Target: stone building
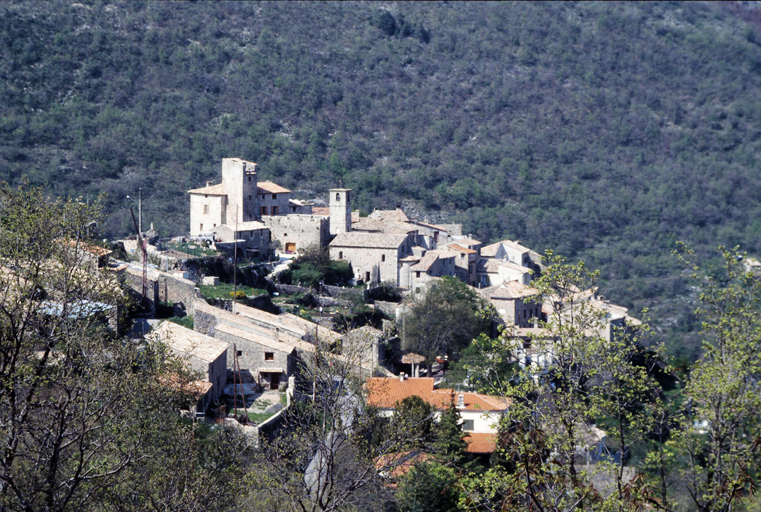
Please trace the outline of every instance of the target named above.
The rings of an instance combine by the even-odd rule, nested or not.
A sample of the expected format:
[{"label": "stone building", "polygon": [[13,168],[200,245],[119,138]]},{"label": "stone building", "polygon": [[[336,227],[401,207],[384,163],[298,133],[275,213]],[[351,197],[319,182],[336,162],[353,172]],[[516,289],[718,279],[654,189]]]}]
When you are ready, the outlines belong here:
[{"label": "stone building", "polygon": [[349,261],[354,271],[355,278],[364,282],[377,282],[390,281],[399,286],[400,268],[400,260],[406,256],[412,254],[412,248],[414,244],[414,237],[404,233],[396,234],[368,232],[352,232],[339,233],[329,245],[329,252],[331,259]]},{"label": "stone building", "polygon": [[270,215],[274,216],[279,215],[285,215],[289,213],[290,201],[290,190],[285,188],[270,181],[264,181],[257,184],[257,194],[259,202],[260,216],[265,216]]},{"label": "stone building", "polygon": [[398,287],[415,291],[420,291],[425,285],[434,280],[444,276],[451,276],[456,277],[458,274],[455,262],[456,258],[455,254],[448,251],[423,251],[423,256],[407,256],[401,260],[400,276]]},{"label": "stone building", "polygon": [[291,254],[303,249],[311,245],[327,246],[330,239],[330,223],[329,218],[310,214],[290,214],[286,216],[267,216],[262,218],[264,223],[270,230],[272,239],[280,242],[280,251]]},{"label": "stone building", "polygon": [[198,383],[197,389],[205,390],[203,395],[199,402],[198,410],[204,410],[210,405],[219,400],[225,386],[227,377],[227,344],[211,337],[173,323],[166,320],[154,331],[149,335],[151,339],[165,344],[189,369],[202,375],[202,379]]},{"label": "stone building", "polygon": [[542,318],[542,300],[532,301],[532,297],[537,299],[538,291],[516,281],[512,281],[479,290],[482,295],[493,304],[505,324],[528,328],[534,326],[535,321]]},{"label": "stone building", "polygon": [[257,164],[236,158],[223,158],[222,163],[222,183],[213,185],[209,181],[205,187],[187,191],[190,195],[190,236],[198,236],[204,234],[214,233],[219,226],[226,225],[233,226],[236,222],[240,223],[259,219],[259,196],[257,192]]}]

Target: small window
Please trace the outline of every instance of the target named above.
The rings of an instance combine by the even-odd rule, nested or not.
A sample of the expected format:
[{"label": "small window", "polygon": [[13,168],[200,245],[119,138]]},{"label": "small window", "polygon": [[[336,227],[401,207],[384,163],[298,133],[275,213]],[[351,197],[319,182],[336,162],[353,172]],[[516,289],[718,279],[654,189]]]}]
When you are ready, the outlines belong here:
[{"label": "small window", "polygon": [[274,353],[272,352],[266,352],[265,351],[264,356],[265,361],[274,361]]},{"label": "small window", "polygon": [[252,200],[252,195],[249,195],[248,198],[250,200]]},{"label": "small window", "polygon": [[277,194],[272,194],[272,199],[277,199]]},{"label": "small window", "polygon": [[342,251],[339,251],[339,257],[338,255],[339,260],[343,258],[343,254]]},{"label": "small window", "polygon": [[339,202],[340,202],[340,193],[336,193],[336,201]]},{"label": "small window", "polygon": [[266,206],[262,206],[261,209],[261,215],[267,215],[267,208]]},{"label": "small window", "polygon": [[273,205],[271,214],[273,215],[277,215],[278,213],[278,207]]},{"label": "small window", "polygon": [[420,271],[416,271],[416,278],[420,278],[421,277],[421,273]]},{"label": "small window", "polygon": [[249,175],[248,179],[249,183],[251,181],[251,177]]},{"label": "small window", "polygon": [[236,353],[238,357],[241,357],[242,355],[242,351],[240,350],[239,349]]},{"label": "small window", "polygon": [[200,228],[201,232],[203,229],[203,225],[201,222],[199,230]]},{"label": "small window", "polygon": [[286,237],[288,236],[287,233],[284,233],[283,236]]},{"label": "small window", "polygon": [[203,214],[208,214],[209,212],[209,205],[203,205]]},{"label": "small window", "polygon": [[463,431],[473,431],[474,429],[474,420],[463,420],[462,427]]},{"label": "small window", "polygon": [[382,254],[381,261],[384,262],[385,262],[386,258],[385,253],[383,256]]},{"label": "small window", "polygon": [[215,224],[214,222],[213,227],[216,227],[216,223]]}]

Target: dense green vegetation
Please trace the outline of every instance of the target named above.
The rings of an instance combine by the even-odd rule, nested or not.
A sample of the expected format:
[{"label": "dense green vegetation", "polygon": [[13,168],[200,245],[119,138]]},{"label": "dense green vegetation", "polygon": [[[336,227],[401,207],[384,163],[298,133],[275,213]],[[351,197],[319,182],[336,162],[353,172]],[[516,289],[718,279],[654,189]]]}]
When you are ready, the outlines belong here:
[{"label": "dense green vegetation", "polygon": [[107,237],[132,232],[125,196],[142,187],[145,222],[153,222],[162,235],[183,234],[187,228],[187,190],[219,177],[220,158],[234,155],[258,162],[262,179],[272,179],[307,197],[340,183],[355,189],[356,207],[366,210],[403,204],[412,215],[463,220],[467,231],[486,242],[510,236],[539,251],[549,247],[602,269],[604,294],[638,311],[650,304],[655,325],[671,339],[673,352],[693,358],[697,352],[691,293],[670,252],[677,240],[686,240],[704,257],[719,243],[761,253],[761,190],[756,169],[759,149],[761,40],[751,11],[739,4],[669,3],[406,3],[377,5],[372,3],[125,3],[5,2],[0,7],[0,179],[16,182],[23,175],[57,195],[71,194],[91,199],[108,192],[108,215],[102,230]]}]

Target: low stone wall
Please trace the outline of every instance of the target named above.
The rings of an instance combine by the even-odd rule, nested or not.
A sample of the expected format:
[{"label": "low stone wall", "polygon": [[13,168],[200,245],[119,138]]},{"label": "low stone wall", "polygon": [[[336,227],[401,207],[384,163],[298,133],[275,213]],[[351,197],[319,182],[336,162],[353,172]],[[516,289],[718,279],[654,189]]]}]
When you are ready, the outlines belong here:
[{"label": "low stone wall", "polygon": [[393,302],[380,301],[376,300],[374,303],[376,309],[378,309],[391,318],[396,318],[396,309],[401,304]]},{"label": "low stone wall", "polygon": [[176,304],[182,303],[185,308],[186,313],[192,316],[194,312],[192,306],[193,300],[201,297],[195,283],[187,279],[179,278],[167,273],[162,273],[159,278],[158,286],[159,298],[164,301],[170,301]]},{"label": "low stone wall", "polygon": [[280,284],[276,284],[277,291],[281,293],[291,295],[289,294],[310,293],[313,291],[313,289],[294,285]]}]

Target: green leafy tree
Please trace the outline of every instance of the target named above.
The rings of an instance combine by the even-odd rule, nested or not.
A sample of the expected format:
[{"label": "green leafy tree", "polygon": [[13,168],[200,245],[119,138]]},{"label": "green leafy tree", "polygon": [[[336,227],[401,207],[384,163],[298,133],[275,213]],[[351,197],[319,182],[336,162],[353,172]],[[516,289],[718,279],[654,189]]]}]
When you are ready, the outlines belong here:
[{"label": "green leafy tree", "polygon": [[436,462],[426,462],[413,467],[402,480],[396,495],[396,500],[400,511],[407,512],[422,512],[434,510],[441,511],[449,511],[456,510],[459,498],[458,485],[458,476],[452,468]]},{"label": "green leafy tree", "polygon": [[[627,451],[649,431],[650,421],[642,405],[652,399],[654,386],[646,367],[636,364],[642,351],[637,338],[640,331],[627,327],[610,337],[604,311],[591,300],[590,291],[595,283],[596,273],[588,271],[582,263],[572,264],[549,252],[546,257],[546,269],[533,284],[552,306],[543,334],[530,342],[533,361],[543,358],[547,366],[528,363],[511,382],[505,383],[502,391],[513,400],[500,426],[499,448],[503,463],[467,481],[469,506],[476,507],[488,503],[499,503],[503,510],[593,510],[597,509],[626,510],[630,505],[625,467]],[[598,426],[610,429],[606,433],[616,440],[619,453],[618,462],[587,465],[585,456],[599,443]],[[523,340],[504,332],[500,342],[507,353],[525,360],[526,349]],[[604,493],[597,481],[611,482]],[[494,343],[491,350],[499,350],[499,343]]]},{"label": "green leafy tree", "polygon": [[[217,495],[221,478],[211,468],[215,463],[229,485],[235,486],[235,470],[227,458],[213,454],[219,438],[209,435],[205,451],[187,442],[193,431],[175,414],[188,398],[180,387],[198,377],[185,372],[180,362],[167,356],[165,348],[142,347],[119,336],[114,324],[125,297],[114,274],[97,266],[99,251],[88,238],[93,223],[98,221],[99,207],[74,200],[48,200],[37,187],[12,188],[0,187],[0,405],[0,510],[163,510],[183,501],[184,491],[162,492],[159,479],[166,483],[181,472],[193,478],[181,478],[184,489],[192,489],[204,481],[223,506],[234,501],[229,494]],[[166,385],[168,375],[173,375],[178,386]],[[168,472],[171,466],[181,471]]]},{"label": "green leafy tree", "polygon": [[453,358],[475,338],[481,333],[489,330],[491,324],[492,308],[475,290],[456,278],[446,276],[435,282],[425,293],[416,296],[406,315],[402,330],[407,340],[403,340],[407,348],[421,354],[426,358],[429,374],[436,357],[445,354]]},{"label": "green leafy tree", "polygon": [[[744,258],[738,251],[721,248],[724,259],[724,271],[716,276],[706,276],[695,262],[695,253],[682,247],[681,258],[693,271],[702,284],[699,313],[703,320],[703,355],[694,366],[684,392],[688,409],[681,428],[674,435],[663,461],[666,467],[675,472],[689,496],[689,506],[702,512],[729,510],[741,505],[744,499],[753,493],[761,464],[761,454],[758,447],[761,439],[761,394],[758,387],[761,365],[761,283],[755,274],[744,267]],[[651,499],[652,505],[665,510],[675,510],[676,506],[663,491],[663,485],[658,499]],[[686,462],[683,466],[668,467],[675,453]]]}]

